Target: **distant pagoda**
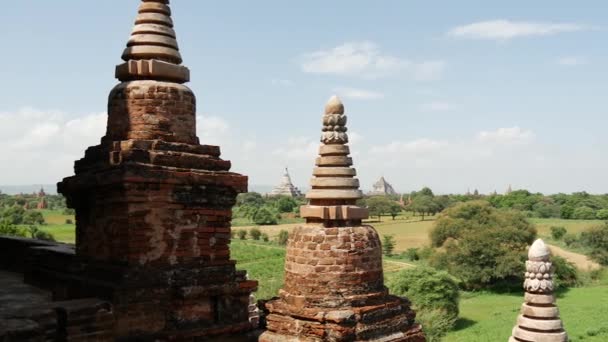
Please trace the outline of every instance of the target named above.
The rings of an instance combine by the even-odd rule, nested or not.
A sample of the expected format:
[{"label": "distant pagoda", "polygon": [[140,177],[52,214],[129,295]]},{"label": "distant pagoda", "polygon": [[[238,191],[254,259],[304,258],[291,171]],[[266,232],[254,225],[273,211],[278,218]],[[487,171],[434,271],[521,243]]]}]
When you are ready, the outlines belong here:
[{"label": "distant pagoda", "polygon": [[384,177],[381,177],[377,182],[373,184],[373,190],[368,194],[374,196],[396,195],[397,195],[397,193],[394,189],[391,184],[386,181]]},{"label": "distant pagoda", "polygon": [[41,187],[41,188],[37,195],[38,200],[37,207],[38,210],[43,210],[48,209],[48,203],[46,199],[46,194],[43,187]]},{"label": "distant pagoda", "polygon": [[297,197],[301,197],[302,195],[301,191],[297,187],[292,184],[291,178],[289,174],[288,168],[285,168],[285,172],[279,185],[274,188],[267,196],[282,196]]}]

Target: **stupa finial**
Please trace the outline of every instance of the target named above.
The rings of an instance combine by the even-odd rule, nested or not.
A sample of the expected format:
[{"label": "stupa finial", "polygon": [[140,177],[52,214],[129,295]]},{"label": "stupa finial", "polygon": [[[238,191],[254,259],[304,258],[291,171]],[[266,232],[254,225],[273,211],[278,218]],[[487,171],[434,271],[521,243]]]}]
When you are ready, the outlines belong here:
[{"label": "stupa finial", "polygon": [[145,79],[182,83],[189,82],[189,70],[185,67],[180,65],[182,61],[171,17],[171,10],[169,6],[169,0],[142,0],[131,36],[121,58],[126,62],[116,67],[116,76],[120,81],[141,80]]},{"label": "stupa finial", "polygon": [[524,341],[540,341],[563,342],[568,341],[568,336],[563,328],[563,324],[559,316],[559,312],[554,294],[554,267],[550,259],[551,254],[547,245],[541,239],[537,239],[532,245],[529,250],[524,283],[525,295],[524,303],[521,309],[521,313],[513,330],[509,342]]},{"label": "stupa finial", "polygon": [[356,206],[356,201],[364,196],[359,189],[359,180],[355,178],[356,174],[350,154],[346,124],[348,119],[344,113],[344,106],[342,102],[337,96],[332,96],[325,107],[325,113],[322,120],[323,124],[319,153],[311,182],[311,190],[306,194],[306,198],[310,200],[310,205],[302,207],[301,216],[313,220],[323,219],[332,221],[359,220],[368,217],[367,210]]},{"label": "stupa finial", "polygon": [[337,95],[333,95],[328,101],[325,107],[325,114],[344,114],[345,110],[343,103]]}]

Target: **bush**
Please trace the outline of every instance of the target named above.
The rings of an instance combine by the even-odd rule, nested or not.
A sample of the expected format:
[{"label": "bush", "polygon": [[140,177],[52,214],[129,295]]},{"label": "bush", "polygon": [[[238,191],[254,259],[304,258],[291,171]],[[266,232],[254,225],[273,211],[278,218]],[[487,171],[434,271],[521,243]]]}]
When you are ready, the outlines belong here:
[{"label": "bush", "polygon": [[34,226],[29,226],[28,229],[30,236],[33,239],[48,241],[54,242],[55,240],[52,234],[49,233],[41,230],[38,228]]},{"label": "bush", "polygon": [[426,342],[440,342],[445,335],[449,331],[454,327],[455,323],[450,317],[439,310],[431,310],[427,311],[423,310],[418,311],[416,316],[416,320],[421,323],[424,332],[426,337]]},{"label": "bush", "polygon": [[551,260],[553,264],[555,273],[554,280],[556,288],[561,287],[569,288],[570,287],[574,287],[579,284],[579,280],[578,271],[575,265],[569,261],[559,256],[552,256]]},{"label": "bush", "polygon": [[382,246],[383,254],[386,256],[391,256],[393,253],[395,246],[395,240],[393,235],[384,235],[383,237]]},{"label": "bush", "polygon": [[260,240],[261,234],[262,234],[260,230],[261,229],[256,228],[252,228],[249,233],[249,234],[253,240]]},{"label": "bush", "polygon": [[387,283],[391,293],[401,296],[407,297],[413,304],[414,308],[417,312],[417,316],[423,327],[428,337],[433,336],[429,341],[436,341],[455,325],[459,312],[459,289],[457,280],[446,272],[441,271],[428,267],[417,267],[411,269],[400,271]]},{"label": "bush", "polygon": [[408,260],[413,261],[417,261],[420,259],[419,250],[418,248],[410,248],[405,251],[405,255]]},{"label": "bush", "polygon": [[608,220],[608,209],[600,209],[602,210],[598,210],[596,215],[597,219],[604,220]]},{"label": "bush", "polygon": [[445,210],[436,222],[431,234],[432,245],[436,247],[444,247],[436,254],[431,261],[431,265],[447,270],[452,274],[462,280],[465,288],[470,289],[486,288],[506,280],[513,284],[523,281],[522,269],[526,259],[528,247],[534,240],[536,236],[536,229],[520,212],[509,210],[498,210],[485,201],[472,201],[458,204]]},{"label": "bush", "polygon": [[578,239],[576,235],[574,234],[566,234],[563,238],[564,243],[569,247],[577,243],[578,241]]},{"label": "bush", "polygon": [[245,230],[238,230],[237,233],[238,238],[241,240],[245,240],[247,236],[247,231]]},{"label": "bush", "polygon": [[278,214],[272,209],[268,207],[261,207],[260,209],[256,211],[252,218],[254,223],[258,225],[274,225],[278,224],[278,220],[277,218]]},{"label": "bush", "polygon": [[592,228],[586,232],[582,232],[580,238],[580,243],[584,246],[590,248],[592,251],[590,257],[602,265],[608,265],[608,221],[604,225]]},{"label": "bush", "polygon": [[37,211],[26,211],[24,215],[23,216],[23,222],[21,223],[28,225],[41,225],[45,224],[45,221],[41,212]]},{"label": "bush", "polygon": [[264,242],[268,242],[269,241],[269,237],[267,233],[263,233],[262,232],[261,237]]},{"label": "bush", "polygon": [[18,228],[17,226],[13,225],[7,220],[2,220],[4,221],[0,221],[0,235],[10,236],[21,237],[27,237],[27,233],[23,230]]},{"label": "bush", "polygon": [[283,246],[287,245],[288,239],[289,239],[289,235],[288,231],[284,230],[281,230],[278,235],[277,237],[277,241],[279,245]]},{"label": "bush", "polygon": [[567,232],[566,228],[561,226],[553,226],[549,229],[551,230],[551,235],[554,240],[561,240]]},{"label": "bush", "polygon": [[65,222],[65,224],[71,225],[73,224],[73,220],[71,219],[66,219]]},{"label": "bush", "polygon": [[586,206],[582,206],[575,209],[572,215],[572,218],[576,219],[587,220],[592,220],[596,218],[596,213],[594,209],[590,207]]}]

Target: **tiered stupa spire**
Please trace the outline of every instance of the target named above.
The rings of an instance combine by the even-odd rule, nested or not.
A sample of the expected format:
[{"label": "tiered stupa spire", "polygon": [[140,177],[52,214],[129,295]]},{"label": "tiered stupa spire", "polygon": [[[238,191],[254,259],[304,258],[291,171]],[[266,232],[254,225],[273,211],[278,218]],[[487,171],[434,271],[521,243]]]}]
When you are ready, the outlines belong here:
[{"label": "tiered stupa spire", "polygon": [[368,217],[367,209],[356,206],[356,202],[362,195],[350,155],[343,103],[336,97],[332,97],[326,107],[323,117],[323,129],[319,153],[311,182],[312,190],[306,195],[311,204],[301,207],[301,216],[306,218],[307,223],[293,228],[288,241],[285,265],[285,281],[278,298],[267,303],[267,331],[260,337],[259,342],[296,341],[334,341],[338,342],[347,341],[420,342],[425,340],[421,327],[414,322],[415,315],[407,299],[389,295],[383,279],[382,252],[379,236],[373,227],[361,224],[363,219]]},{"label": "tiered stupa spire", "polygon": [[79,272],[60,279],[73,279],[61,286],[80,286],[75,290],[56,287],[62,293],[96,296],[100,293],[112,303],[118,325],[115,331],[117,339],[166,340],[204,340],[228,333],[241,334],[253,328],[249,320],[249,297],[258,285],[255,281],[246,279],[245,273],[236,270],[234,261],[230,260],[230,234],[231,208],[235,204],[237,193],[247,191],[247,177],[230,172],[231,162],[220,158],[219,146],[200,145],[196,132],[196,96],[184,83],[189,80],[189,70],[183,66],[167,0],[142,0],[131,36],[122,55],[124,63],[116,67],[116,76],[121,82],[111,90],[108,100],[108,117],[106,134],[99,145],[88,148],[83,159],[76,162],[75,176],[64,179],[59,185],[59,192],[66,196],[68,205],[76,210],[76,259],[87,264],[68,268]]},{"label": "tiered stupa spire", "polygon": [[182,60],[173,26],[169,4],[169,0],[143,0],[140,6],[131,36],[121,58],[126,62],[116,67],[116,77],[122,81],[153,79],[160,81],[164,80],[179,83],[189,82],[189,69],[180,65]]},{"label": "tiered stupa spire", "polygon": [[357,200],[362,198],[363,194],[359,189],[359,180],[355,178],[357,172],[352,166],[354,161],[349,156],[350,152],[346,125],[347,117],[344,113],[344,105],[337,96],[332,96],[326,105],[322,121],[321,145],[319,149],[319,156],[316,160],[311,181],[311,190],[306,194],[306,198],[310,200],[310,205],[302,207],[300,216],[307,218],[308,222],[315,222],[319,220],[354,220],[359,222],[369,216],[366,209],[355,206]]},{"label": "tiered stupa spire", "polygon": [[563,324],[559,316],[559,312],[554,294],[554,284],[553,280],[554,272],[554,267],[550,261],[551,254],[549,249],[540,238],[534,242],[529,251],[524,284],[525,294],[525,301],[522,306],[521,313],[514,328],[511,336],[508,342],[534,342],[538,341],[547,342],[564,342],[568,341],[568,337],[563,327]]}]

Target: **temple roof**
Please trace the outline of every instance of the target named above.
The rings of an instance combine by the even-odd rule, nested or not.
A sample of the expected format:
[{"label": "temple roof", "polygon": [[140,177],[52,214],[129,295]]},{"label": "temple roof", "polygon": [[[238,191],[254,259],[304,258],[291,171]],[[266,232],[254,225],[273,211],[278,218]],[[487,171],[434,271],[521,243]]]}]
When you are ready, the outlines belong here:
[{"label": "temple roof", "polygon": [[397,194],[391,184],[386,181],[384,177],[381,177],[377,182],[373,184],[373,189],[370,193],[370,195],[395,195]]}]

